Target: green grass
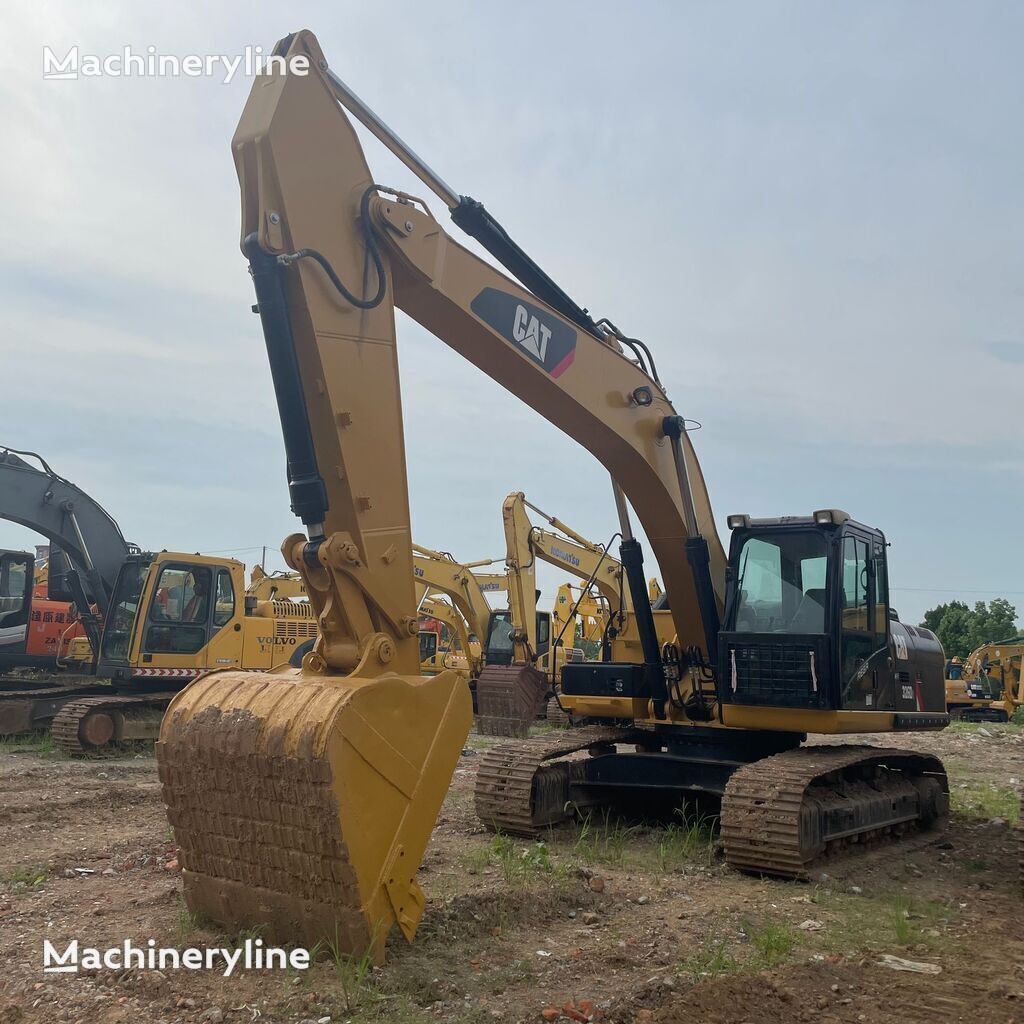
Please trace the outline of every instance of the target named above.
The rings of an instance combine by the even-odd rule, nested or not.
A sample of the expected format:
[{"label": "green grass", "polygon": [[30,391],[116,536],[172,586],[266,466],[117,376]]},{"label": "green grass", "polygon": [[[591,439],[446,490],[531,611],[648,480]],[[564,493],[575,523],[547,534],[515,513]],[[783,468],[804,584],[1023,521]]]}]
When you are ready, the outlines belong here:
[{"label": "green grass", "polygon": [[509,887],[520,887],[540,875],[550,875],[557,871],[549,850],[545,842],[519,843],[507,835],[496,835],[488,844],[474,849],[463,855],[462,862],[468,869],[479,872],[487,867],[496,866]]},{"label": "green grass", "polygon": [[372,973],[374,968],[372,953],[369,948],[361,957],[348,956],[342,949],[340,938],[336,931],[335,939],[317,944],[311,951],[311,960],[325,953],[333,964],[335,977],[340,991],[345,1012],[350,1014],[367,1005],[379,1002],[382,997],[373,982]]},{"label": "green grass", "polygon": [[3,877],[4,884],[16,892],[20,892],[39,887],[46,881],[49,875],[49,867],[45,864],[36,864],[32,865],[20,865],[14,868]]},{"label": "green grass", "polygon": [[699,946],[683,959],[678,966],[678,972],[694,983],[710,978],[715,978],[743,971],[744,964],[734,954],[727,939],[723,936],[706,936]]},{"label": "green grass", "polygon": [[1017,790],[1012,787],[994,785],[990,783],[972,782],[956,785],[950,791],[951,810],[962,817],[985,819],[999,817],[1015,823],[1019,817],[1020,796]]},{"label": "green grass", "polygon": [[889,896],[868,897],[818,891],[812,898],[815,905],[821,908],[826,928],[811,935],[809,941],[830,952],[840,953],[885,951],[896,948],[918,947],[932,951],[945,949],[951,943],[943,931],[954,911],[940,901],[921,899],[901,894]]},{"label": "green grass", "polygon": [[755,959],[759,968],[773,967],[785,962],[791,957],[798,943],[798,933],[789,922],[768,919],[757,923],[744,923],[744,929],[753,947]]},{"label": "green grass", "polygon": [[612,819],[606,808],[599,821],[595,822],[592,815],[588,812],[580,821],[572,848],[572,853],[579,861],[589,864],[596,863],[611,867],[622,868],[637,851],[640,826],[626,826]]},{"label": "green grass", "polygon": [[30,754],[49,760],[68,760],[68,755],[56,746],[50,733],[46,731],[0,738],[0,753],[15,754]]},{"label": "green grass", "polygon": [[666,827],[657,847],[657,864],[662,873],[667,873],[685,865],[695,863],[709,865],[713,862],[715,849],[714,820],[704,815],[688,816],[684,808],[676,812],[680,820],[672,822]]},{"label": "green grass", "polygon": [[732,940],[726,932],[727,925],[714,924],[696,948],[679,963],[678,972],[692,982],[738,973],[750,973],[777,967],[791,960],[800,943],[801,935],[788,921],[767,917],[742,921],[742,933],[746,942]]},{"label": "green grass", "polygon": [[192,911],[188,906],[184,898],[179,893],[178,900],[178,906],[177,925],[179,941],[183,944],[198,930],[204,927],[208,923],[201,913]]}]

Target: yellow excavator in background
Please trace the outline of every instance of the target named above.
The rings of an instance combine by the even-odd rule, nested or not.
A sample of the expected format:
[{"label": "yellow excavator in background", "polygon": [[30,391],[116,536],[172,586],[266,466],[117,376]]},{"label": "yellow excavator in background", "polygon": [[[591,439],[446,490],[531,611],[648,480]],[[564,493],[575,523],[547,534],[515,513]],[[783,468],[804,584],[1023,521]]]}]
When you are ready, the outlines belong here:
[{"label": "yellow excavator in background", "polygon": [[[413,544],[413,559],[416,584],[443,593],[466,621],[471,638],[476,637],[481,642],[468,658],[469,679],[477,725],[482,733],[492,735],[523,735],[539,713],[551,688],[548,680],[557,675],[557,668],[565,659],[565,652],[553,652],[551,646],[551,613],[538,608],[534,574],[527,568],[521,575],[517,564],[508,564],[505,573],[481,573],[477,569],[492,564],[491,559],[461,564],[452,555]],[[516,697],[528,696],[511,711],[492,697],[497,692],[502,693],[508,676],[520,681],[523,664],[518,657],[529,659],[527,665],[531,686],[518,690]],[[508,590],[509,608],[492,608],[485,595]],[[521,650],[517,649],[514,637],[526,637]],[[484,704],[480,705],[481,681],[485,692]]]},{"label": "yellow excavator in background", "polygon": [[465,620],[451,603],[440,596],[427,592],[418,605],[420,617],[419,639],[421,672],[425,675],[431,675],[443,669],[454,669],[469,682],[471,660],[475,664],[480,662],[480,642],[470,636]]},{"label": "yellow excavator in background", "polygon": [[266,574],[257,566],[246,588],[244,565],[236,560],[196,554],[163,551],[128,555],[117,576],[101,638],[97,675],[111,679],[117,689],[109,694],[85,696],[63,704],[52,719],[51,734],[57,747],[72,755],[98,749],[117,742],[157,738],[164,710],[179,688],[210,669],[233,667],[243,671],[266,670],[293,660],[296,665],[316,636],[316,623],[301,578],[294,574]]},{"label": "yellow excavator in background", "polygon": [[[743,870],[796,878],[829,852],[935,825],[948,811],[948,788],[941,762],[926,753],[872,746],[801,746],[808,733],[888,733],[945,727],[942,648],[930,631],[903,626],[889,613],[885,537],[836,510],[766,519],[730,515],[731,547],[724,553],[686,423],[670,403],[647,346],[580,307],[518,247],[479,202],[458,195],[409,150],[332,72],[314,36],[305,30],[280,40],[273,53],[282,66],[301,57],[308,75],[272,67],[254,84],[232,144],[242,193],[242,247],[250,267],[282,424],[292,508],[306,528],[283,542],[284,559],[304,580],[320,634],[299,668],[268,672],[211,671],[176,696],[164,718],[156,756],[190,908],[227,927],[259,927],[265,940],[312,944],[327,939],[339,951],[381,958],[393,924],[412,940],[426,903],[416,873],[472,721],[471,696],[458,672],[421,675],[394,312],[399,308],[589,450],[609,471],[622,540],[620,550],[643,660],[564,665],[562,699],[591,716],[631,723],[494,746],[481,759],[476,796],[477,812],[489,825],[528,834],[571,813],[573,803],[717,793],[726,861]],[[454,241],[420,201],[374,183],[355,132],[340,103],[415,172],[514,280]],[[641,522],[660,569],[677,640],[660,646],[629,505]],[[715,698],[700,707],[690,699],[711,674]]]},{"label": "yellow excavator in background", "polygon": [[1024,703],[1024,682],[1022,678],[1022,661],[1024,657],[1024,636],[1016,636],[1000,641],[987,643],[972,651],[963,664],[956,657],[947,663],[945,686],[947,708],[954,719],[972,721],[1007,722]]},{"label": "yellow excavator in background", "polygon": [[[602,659],[643,663],[643,650],[622,563],[603,546],[587,539],[558,518],[554,518],[527,500],[523,492],[512,492],[502,505],[513,628],[506,641],[516,648],[511,662],[507,668],[484,673],[477,684],[478,724],[486,732],[501,735],[524,735],[538,707],[547,701],[547,720],[564,724],[568,717],[557,696],[562,665],[577,658],[569,656],[573,644],[559,643],[558,630],[553,631],[555,657],[543,675],[534,669],[541,667],[530,656],[537,640],[517,622],[530,622],[531,599],[535,600],[535,567],[538,560],[567,571],[582,581],[586,593],[592,587],[607,605],[602,636]],[[662,610],[652,612],[659,644],[673,641],[675,629],[670,611]],[[541,516],[552,529],[539,528],[530,521],[528,509]]]}]

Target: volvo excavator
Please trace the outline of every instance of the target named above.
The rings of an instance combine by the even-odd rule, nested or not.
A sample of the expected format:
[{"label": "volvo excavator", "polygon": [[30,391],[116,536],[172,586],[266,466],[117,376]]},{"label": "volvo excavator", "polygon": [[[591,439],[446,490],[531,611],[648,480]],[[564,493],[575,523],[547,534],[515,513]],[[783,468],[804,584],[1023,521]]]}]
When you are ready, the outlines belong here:
[{"label": "volvo excavator", "polygon": [[[333,72],[312,33],[301,31],[276,44],[280,64],[301,59],[308,75],[275,68],[254,83],[232,143],[242,196],[242,249],[252,277],[284,435],[292,510],[306,528],[284,540],[284,559],[303,578],[319,624],[319,637],[299,668],[265,673],[212,670],[175,697],[164,718],[157,754],[164,798],[179,847],[187,905],[227,927],[257,926],[266,940],[317,943],[380,960],[393,924],[411,941],[426,905],[416,873],[472,721],[471,697],[457,672],[421,676],[394,313],[397,307],[589,450],[609,470],[622,538],[620,552],[642,647],[642,661],[567,664],[562,673],[563,699],[592,716],[632,722],[546,740],[497,745],[478,772],[477,810],[491,825],[528,834],[567,814],[577,796],[637,793],[656,788],[719,794],[725,859],[739,869],[794,878],[830,852],[937,825],[948,811],[948,781],[937,757],[893,747],[803,745],[808,735],[940,729],[945,726],[942,647],[929,631],[902,625],[889,610],[884,536],[835,509],[767,518],[732,516],[729,556],[721,546],[687,424],[668,398],[649,347],[576,304],[510,237],[479,202],[458,194],[420,160]],[[376,183],[345,110],[410,167],[507,274],[455,241],[422,200]],[[677,637],[659,646],[630,505],[658,563]]]}]

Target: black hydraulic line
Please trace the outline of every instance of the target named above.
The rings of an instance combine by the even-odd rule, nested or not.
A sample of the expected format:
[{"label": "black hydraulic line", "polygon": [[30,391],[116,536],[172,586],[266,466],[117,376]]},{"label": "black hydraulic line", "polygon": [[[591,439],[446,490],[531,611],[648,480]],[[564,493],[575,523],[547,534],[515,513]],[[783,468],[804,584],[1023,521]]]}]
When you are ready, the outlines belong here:
[{"label": "black hydraulic line", "polygon": [[375,308],[383,301],[386,289],[386,277],[383,262],[376,237],[370,226],[369,201],[381,186],[374,184],[365,189],[360,201],[360,217],[368,253],[372,260],[375,268],[378,284],[377,290],[373,297],[368,299],[360,298],[347,288],[325,256],[316,249],[302,248],[290,254],[283,254],[277,257],[279,263],[286,266],[307,258],[313,259],[324,271],[335,288],[349,304],[359,309],[366,310]]},{"label": "black hydraulic line", "polygon": [[[261,248],[255,232],[246,237],[243,248],[249,260],[272,374],[286,452],[288,483],[292,511],[308,527],[321,528],[328,509],[326,488],[318,467],[289,317],[283,276],[286,268],[303,259],[312,259],[320,266],[336,289],[350,305],[363,310],[375,308],[384,300],[387,284],[385,270],[376,237],[370,225],[369,202],[380,186],[372,184],[365,189],[360,201],[360,216],[368,255],[372,259],[377,275],[377,292],[370,298],[359,298],[345,286],[325,256],[317,250],[307,247],[288,254],[274,255]],[[306,558],[312,561],[315,557],[316,542],[307,547]]]},{"label": "black hydraulic line", "polygon": [[285,271],[277,256],[261,248],[256,233],[245,237],[243,248],[249,260],[273,381],[286,453],[288,484],[292,511],[307,526],[322,526],[328,507],[326,488],[318,467],[287,306],[284,282]]},{"label": "black hydraulic line", "polygon": [[467,196],[460,196],[459,205],[450,211],[454,223],[483,246],[495,259],[530,291],[583,330],[600,339],[602,332],[587,310],[579,305],[515,242],[479,201]]},{"label": "black hydraulic line", "polygon": [[693,576],[698,607],[702,620],[707,656],[707,665],[717,665],[720,624],[717,599],[713,586],[710,568],[710,556],[707,541],[702,535],[687,538],[685,545],[686,556]]},{"label": "black hydraulic line", "polygon": [[645,668],[651,680],[655,717],[665,718],[665,707],[669,697],[656,629],[644,572],[642,548],[635,538],[623,539],[620,548],[620,558],[623,565],[633,601],[638,633],[644,658]]}]

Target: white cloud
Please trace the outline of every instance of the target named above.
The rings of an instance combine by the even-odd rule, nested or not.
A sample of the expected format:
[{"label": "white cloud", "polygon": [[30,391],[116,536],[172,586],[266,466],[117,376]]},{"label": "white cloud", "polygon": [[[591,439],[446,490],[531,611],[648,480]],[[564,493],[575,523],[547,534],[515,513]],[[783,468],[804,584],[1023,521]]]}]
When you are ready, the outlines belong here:
[{"label": "white cloud", "polygon": [[[1023,365],[1005,356],[1024,336],[1018,133],[1013,132],[1022,73],[1013,45],[1022,17],[1008,8],[983,20],[951,8],[919,18],[909,9],[861,12],[805,7],[798,21],[750,4],[743,19],[723,9],[654,4],[624,12],[619,5],[441,5],[428,20],[412,2],[389,7],[388,19],[416,26],[399,39],[372,8],[311,3],[303,12],[337,71],[447,179],[486,204],[574,297],[649,342],[679,409],[705,424],[697,439],[717,511],[756,506],[765,513],[800,510],[827,485],[856,500],[855,515],[885,509],[897,534],[910,519],[930,540],[903,565],[906,582],[934,582],[935,552],[957,552],[956,582],[1024,568],[997,531],[922,524],[913,490],[894,496],[890,468],[906,482],[950,478],[1002,507],[1024,498],[1020,420]],[[6,377],[24,382],[8,402],[4,442],[38,448],[72,479],[96,481],[98,496],[146,542],[217,548],[263,540],[275,546],[291,527],[274,403],[238,235],[238,194],[228,145],[250,83],[194,80],[43,82],[42,45],[227,52],[271,42],[289,28],[276,8],[212,2],[199,11],[118,3],[17,5],[7,14],[0,98],[5,130],[2,302]],[[400,335],[413,512],[417,536],[470,557],[500,547],[498,508],[506,491],[522,488],[596,540],[613,531],[614,517],[604,472],[577,447],[405,320]],[[375,141],[366,143],[371,164],[388,182],[426,193]]]}]

